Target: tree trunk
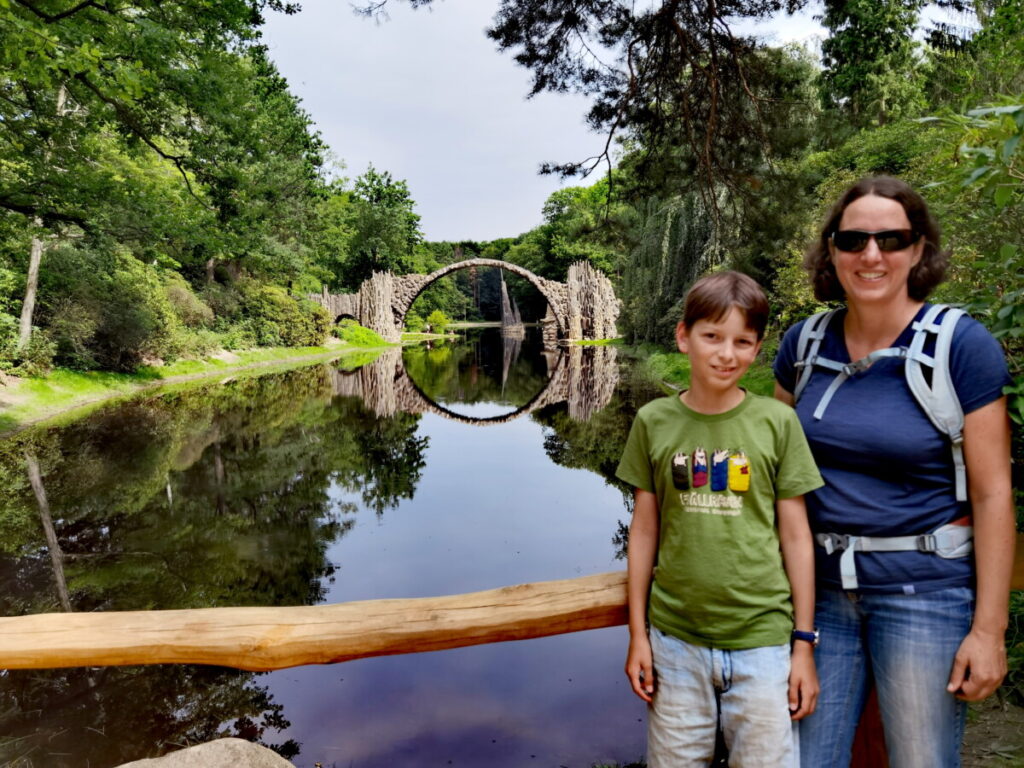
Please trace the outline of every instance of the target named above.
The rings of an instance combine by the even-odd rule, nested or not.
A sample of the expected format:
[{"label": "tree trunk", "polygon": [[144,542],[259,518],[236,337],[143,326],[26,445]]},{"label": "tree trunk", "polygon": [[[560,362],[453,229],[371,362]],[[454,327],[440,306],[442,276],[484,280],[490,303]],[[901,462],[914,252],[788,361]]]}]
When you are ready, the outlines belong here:
[{"label": "tree trunk", "polygon": [[[32,324],[38,284],[38,277],[44,246],[42,239],[37,235],[32,237],[29,266],[26,282],[26,290],[21,312],[17,350],[22,350],[27,346],[31,338]],[[38,226],[42,226],[40,221],[37,217],[34,222]]]},{"label": "tree trunk", "polygon": [[48,546],[54,578],[60,604],[65,613],[72,610],[63,567],[64,557],[57,538],[37,459],[34,455],[26,453],[25,457],[31,486],[35,495],[39,509],[40,518]]},{"label": "tree trunk", "polygon": [[[31,338],[32,324],[38,284],[38,275],[45,244],[38,234],[32,237],[30,249],[30,257],[25,296],[22,306],[17,347],[19,351],[27,346]],[[58,90],[56,108],[56,114],[59,118],[64,113],[67,96],[67,91],[63,83]],[[37,228],[42,227],[42,222],[38,216],[32,221]]]}]

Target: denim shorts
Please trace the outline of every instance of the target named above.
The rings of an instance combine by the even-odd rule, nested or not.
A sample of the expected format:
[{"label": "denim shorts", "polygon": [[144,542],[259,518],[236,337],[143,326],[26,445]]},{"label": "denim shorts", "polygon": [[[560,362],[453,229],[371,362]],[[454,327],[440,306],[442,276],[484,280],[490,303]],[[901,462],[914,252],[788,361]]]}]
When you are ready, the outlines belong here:
[{"label": "denim shorts", "polygon": [[648,713],[648,768],[684,768],[710,765],[714,752],[717,728],[721,727],[729,752],[731,768],[797,768],[795,731],[788,710],[788,682],[790,666],[789,644],[740,650],[724,650],[690,644],[652,627],[650,633],[656,680],[654,699]]},{"label": "denim shorts", "polygon": [[822,638],[815,654],[821,690],[816,711],[800,723],[800,750],[805,768],[849,765],[856,727],[864,707],[870,676],[875,679],[891,768],[958,768],[967,706],[945,690],[959,645],[970,629],[974,607],[974,590],[964,587],[915,594],[864,594],[831,589],[818,590],[815,620]]}]

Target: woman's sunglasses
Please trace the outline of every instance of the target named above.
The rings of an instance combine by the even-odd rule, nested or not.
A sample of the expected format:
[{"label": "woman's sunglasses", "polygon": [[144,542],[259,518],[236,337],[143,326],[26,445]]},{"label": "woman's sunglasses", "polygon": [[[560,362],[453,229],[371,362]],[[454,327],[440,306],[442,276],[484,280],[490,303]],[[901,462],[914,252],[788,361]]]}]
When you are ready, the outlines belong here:
[{"label": "woman's sunglasses", "polygon": [[864,250],[870,239],[874,239],[879,250],[883,252],[890,252],[905,249],[917,241],[921,235],[912,229],[898,229],[873,232],[854,230],[840,230],[833,232],[831,237],[833,245],[839,250],[856,253]]}]

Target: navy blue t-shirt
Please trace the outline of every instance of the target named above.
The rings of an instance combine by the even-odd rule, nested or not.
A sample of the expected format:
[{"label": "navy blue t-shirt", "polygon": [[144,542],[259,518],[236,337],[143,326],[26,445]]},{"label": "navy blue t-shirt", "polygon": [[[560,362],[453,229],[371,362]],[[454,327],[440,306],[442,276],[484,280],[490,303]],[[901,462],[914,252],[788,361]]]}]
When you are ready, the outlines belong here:
[{"label": "navy blue t-shirt", "polygon": [[[826,485],[806,496],[811,528],[815,531],[871,536],[895,536],[928,533],[971,512],[969,502],[957,502],[950,440],[933,426],[906,384],[903,359],[884,358],[840,384],[819,421],[812,415],[836,372],[816,367],[795,408]],[[957,586],[973,584],[973,558],[945,559],[931,553],[907,552],[855,554],[860,591],[913,593]],[[979,322],[965,316],[956,325],[950,358],[951,377],[965,415],[997,399],[1011,380],[1000,345]],[[775,379],[792,394],[798,374],[794,366],[801,322],[786,332],[774,364]],[[819,356],[842,363],[850,362],[844,335],[845,308],[833,316],[819,350]],[[815,546],[818,582],[840,589],[839,552],[827,555],[822,547]],[[912,342],[913,330],[909,324],[892,346],[907,347]],[[914,319],[919,320],[928,309],[926,304]],[[924,350],[931,353],[932,342]]]}]

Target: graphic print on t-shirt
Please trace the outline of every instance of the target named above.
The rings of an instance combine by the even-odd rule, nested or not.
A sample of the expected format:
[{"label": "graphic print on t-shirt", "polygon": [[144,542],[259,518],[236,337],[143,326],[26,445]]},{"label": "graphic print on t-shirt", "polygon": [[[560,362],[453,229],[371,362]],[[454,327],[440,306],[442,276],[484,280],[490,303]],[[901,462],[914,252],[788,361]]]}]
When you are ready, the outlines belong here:
[{"label": "graphic print on t-shirt", "polygon": [[672,476],[674,487],[678,490],[687,490],[690,488],[689,469],[689,455],[684,452],[674,454],[672,462]]},{"label": "graphic print on t-shirt", "polygon": [[729,467],[728,474],[730,491],[738,492],[744,492],[749,490],[750,480],[750,466],[749,461],[743,452],[739,451],[732,454],[729,458]]},{"label": "graphic print on t-shirt", "polygon": [[[680,500],[686,512],[732,516],[741,515],[743,501],[741,496],[733,495],[747,492],[750,487],[750,462],[743,451],[732,451],[725,449],[712,450],[710,472],[709,472],[707,453],[702,446],[693,451],[691,463],[689,453],[681,451],[674,454],[672,460],[672,478],[674,487],[680,491],[691,491],[687,493],[680,493]],[[692,489],[704,488],[704,493]],[[692,463],[692,481],[689,471]]]},{"label": "graphic print on t-shirt", "polygon": [[728,463],[729,451],[719,449],[714,451],[712,455],[711,476],[711,491],[724,491],[728,486]]},{"label": "graphic print on t-shirt", "polygon": [[703,448],[695,448],[693,456],[693,487],[700,487],[706,485],[708,480],[708,472],[707,455]]}]

